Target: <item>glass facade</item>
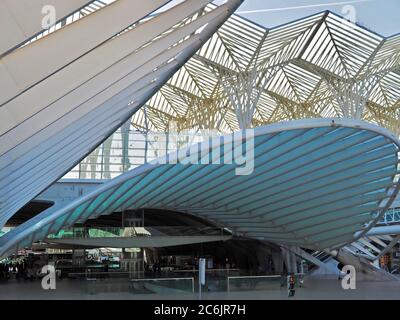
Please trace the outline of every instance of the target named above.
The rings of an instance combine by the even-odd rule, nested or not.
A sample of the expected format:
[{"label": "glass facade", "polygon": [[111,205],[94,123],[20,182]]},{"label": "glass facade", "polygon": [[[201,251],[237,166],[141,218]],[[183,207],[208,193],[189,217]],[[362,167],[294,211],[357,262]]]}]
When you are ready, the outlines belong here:
[{"label": "glass facade", "polygon": [[[96,179],[105,180],[114,178],[125,172],[133,169],[160,157],[168,153],[195,143],[203,141],[205,137],[210,137],[210,133],[193,132],[177,133],[153,133],[155,132],[144,133],[131,127],[129,130],[119,129],[67,174],[62,178],[67,179]],[[211,132],[212,136],[216,136],[218,133]]]}]

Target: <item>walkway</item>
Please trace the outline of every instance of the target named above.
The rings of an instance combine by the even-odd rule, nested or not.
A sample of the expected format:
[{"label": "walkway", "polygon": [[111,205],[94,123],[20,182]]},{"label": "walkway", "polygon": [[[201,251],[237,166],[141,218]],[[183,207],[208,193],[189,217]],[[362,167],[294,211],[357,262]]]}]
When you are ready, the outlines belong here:
[{"label": "walkway", "polygon": [[[190,293],[186,294],[133,294],[126,292],[106,292],[95,294],[88,294],[85,281],[65,279],[57,282],[57,289],[53,291],[46,291],[42,289],[39,281],[18,283],[14,280],[7,283],[0,283],[0,300],[13,299],[23,300],[28,299],[49,299],[53,300],[62,299],[95,300],[109,299],[111,300],[115,299],[144,300],[148,299],[161,300],[169,300],[174,299],[179,300],[198,299],[197,294],[194,295]],[[329,299],[352,300],[375,299],[383,299],[400,300],[400,282],[387,282],[357,281],[357,290],[342,290],[340,283],[337,279],[314,279],[306,279],[306,287],[296,291],[296,296],[291,300],[314,300]],[[261,291],[251,291],[233,292],[229,294],[225,292],[211,292],[203,293],[203,299],[208,300],[242,299],[245,300],[265,300],[288,299],[286,289],[275,289],[277,290]]]}]

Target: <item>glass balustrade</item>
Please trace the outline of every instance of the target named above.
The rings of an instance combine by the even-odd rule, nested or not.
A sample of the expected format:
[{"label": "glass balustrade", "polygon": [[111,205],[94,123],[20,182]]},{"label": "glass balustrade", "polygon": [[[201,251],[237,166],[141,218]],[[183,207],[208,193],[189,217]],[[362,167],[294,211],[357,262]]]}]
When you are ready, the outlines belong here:
[{"label": "glass balustrade", "polygon": [[163,236],[230,236],[231,232],[227,228],[213,227],[167,226],[155,227],[79,227],[75,227],[68,229],[61,229],[58,233],[49,235],[48,238],[52,239],[79,238],[99,238],[122,237],[140,237]]},{"label": "glass balustrade", "polygon": [[100,179],[105,180],[114,178],[125,172],[152,161],[167,154],[167,153],[178,150],[207,139],[219,136],[214,131],[202,133],[197,132],[179,133],[145,133],[133,130],[131,126],[131,131],[119,129],[68,173],[64,177],[64,179]]}]

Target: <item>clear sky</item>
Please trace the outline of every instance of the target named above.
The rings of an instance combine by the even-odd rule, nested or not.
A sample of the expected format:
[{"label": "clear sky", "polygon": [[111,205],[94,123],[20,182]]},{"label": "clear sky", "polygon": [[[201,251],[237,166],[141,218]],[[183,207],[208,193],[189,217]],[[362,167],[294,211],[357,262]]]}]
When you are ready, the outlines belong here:
[{"label": "clear sky", "polygon": [[349,5],[354,6],[355,10],[357,23],[358,23],[384,36],[390,36],[394,34],[400,33],[400,0],[246,0],[236,12],[243,16],[266,27],[273,27],[316,13],[326,10],[330,10],[343,16],[342,11],[345,5]]}]

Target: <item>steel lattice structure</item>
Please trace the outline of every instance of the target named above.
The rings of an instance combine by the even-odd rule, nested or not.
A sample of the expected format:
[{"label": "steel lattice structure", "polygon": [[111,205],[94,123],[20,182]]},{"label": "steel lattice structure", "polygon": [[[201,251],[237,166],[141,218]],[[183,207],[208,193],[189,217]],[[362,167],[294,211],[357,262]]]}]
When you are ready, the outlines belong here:
[{"label": "steel lattice structure", "polygon": [[[158,131],[168,131],[173,127],[179,130],[198,128],[217,129],[222,132],[230,132],[249,127],[254,127],[286,120],[321,117],[339,117],[360,119],[386,127],[396,133],[400,134],[400,34],[386,38],[344,19],[330,12],[323,12],[273,29],[266,29],[234,14],[214,35],[147,104],[146,108],[133,115],[132,124],[137,128]],[[204,10],[211,10],[210,5]]]}]

